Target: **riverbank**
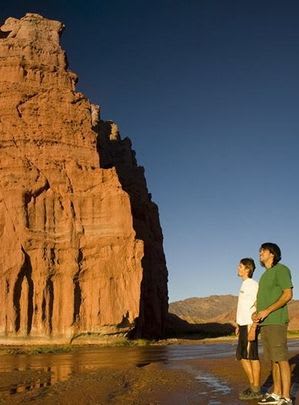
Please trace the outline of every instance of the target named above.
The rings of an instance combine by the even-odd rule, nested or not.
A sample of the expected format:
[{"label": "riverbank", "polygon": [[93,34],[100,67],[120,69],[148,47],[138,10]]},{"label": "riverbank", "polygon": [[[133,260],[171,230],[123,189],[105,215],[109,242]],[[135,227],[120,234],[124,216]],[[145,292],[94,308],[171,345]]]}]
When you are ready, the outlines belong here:
[{"label": "riverbank", "polygon": [[178,338],[172,338],[160,340],[149,340],[143,339],[129,340],[125,338],[108,339],[104,340],[91,339],[87,341],[77,342],[72,344],[68,343],[63,344],[59,343],[43,343],[37,342],[33,343],[29,340],[24,343],[22,341],[14,342],[8,341],[4,344],[0,344],[0,354],[36,354],[55,353],[70,352],[79,350],[83,347],[91,348],[93,347],[97,348],[110,347],[133,347],[156,346],[185,345],[200,345],[209,344],[232,343],[236,341],[235,336],[229,336],[227,337],[198,339]]},{"label": "riverbank", "polygon": [[[73,343],[46,342],[42,342],[38,340],[34,341],[28,339],[20,340],[0,340],[0,356],[3,354],[38,354],[51,353],[70,352],[78,350],[83,347],[128,347],[159,346],[182,345],[197,345],[220,344],[226,343],[233,344],[237,342],[237,337],[233,335],[228,336],[200,338],[201,339],[191,336],[179,338],[169,338],[158,340],[150,340],[142,339],[130,340],[124,337],[120,337],[112,338],[110,337],[98,339],[93,337],[93,338],[79,340]],[[288,335],[289,342],[299,340],[299,333],[290,332]]]},{"label": "riverbank", "polygon": [[[46,370],[26,370],[15,372],[1,373],[1,384],[11,385],[10,391],[5,393],[0,392],[0,404],[21,404],[29,401],[41,405],[61,404],[72,405],[106,404],[153,405],[177,405],[219,404],[232,405],[248,404],[255,405],[257,401],[242,402],[238,400],[238,393],[246,387],[246,381],[238,362],[231,357],[220,359],[198,359],[173,362],[170,367],[160,363],[153,363],[137,367],[112,367],[89,371],[74,373],[62,381],[51,381],[51,373]],[[291,361],[293,373],[292,379],[294,384],[298,383],[298,375],[299,361],[298,356],[293,356]],[[264,387],[270,387],[269,370],[263,364],[263,379]],[[299,401],[293,403],[298,405]]]},{"label": "riverbank", "polygon": [[[238,401],[238,393],[247,386],[245,377],[238,362],[234,359],[235,341],[231,339],[225,342],[213,339],[213,343],[191,344],[150,345],[130,347],[75,346],[68,352],[65,347],[56,348],[57,352],[49,351],[36,353],[32,352],[2,352],[0,364],[0,404],[20,404],[29,401],[38,404],[59,404],[82,405],[94,404],[165,405],[193,405],[206,404],[211,405],[222,404],[239,405],[245,402]],[[293,391],[295,395],[299,384],[299,366],[298,341],[290,341]],[[271,383],[269,366],[262,364],[264,388],[270,387]],[[247,404],[256,405],[256,401],[251,401]]]}]

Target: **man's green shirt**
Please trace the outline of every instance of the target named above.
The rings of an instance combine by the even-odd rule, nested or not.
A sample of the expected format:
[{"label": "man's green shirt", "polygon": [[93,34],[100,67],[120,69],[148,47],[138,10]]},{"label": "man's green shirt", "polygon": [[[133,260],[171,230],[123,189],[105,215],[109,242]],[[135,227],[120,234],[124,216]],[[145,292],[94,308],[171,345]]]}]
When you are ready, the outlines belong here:
[{"label": "man's green shirt", "polygon": [[[257,297],[257,312],[265,309],[271,305],[279,299],[284,289],[288,289],[293,287],[292,283],[291,274],[289,268],[279,263],[269,269],[266,269],[260,279],[259,283],[259,287]],[[284,324],[289,322],[287,304],[277,310],[272,312],[265,320],[261,322],[262,325],[279,324]]]}]

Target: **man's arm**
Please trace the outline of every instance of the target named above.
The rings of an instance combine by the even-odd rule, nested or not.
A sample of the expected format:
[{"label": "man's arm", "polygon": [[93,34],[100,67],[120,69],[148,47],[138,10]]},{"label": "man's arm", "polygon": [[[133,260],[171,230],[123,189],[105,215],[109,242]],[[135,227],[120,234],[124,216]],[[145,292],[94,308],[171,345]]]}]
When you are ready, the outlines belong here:
[{"label": "man's arm", "polygon": [[257,336],[257,332],[258,324],[257,322],[254,322],[250,325],[248,325],[248,334],[247,338],[249,342],[256,340]]},{"label": "man's arm", "polygon": [[282,307],[288,303],[292,298],[293,297],[293,293],[292,288],[287,288],[289,289],[284,289],[282,294],[279,299],[267,308],[259,312],[254,316],[254,320],[261,321],[265,319],[270,313]]}]

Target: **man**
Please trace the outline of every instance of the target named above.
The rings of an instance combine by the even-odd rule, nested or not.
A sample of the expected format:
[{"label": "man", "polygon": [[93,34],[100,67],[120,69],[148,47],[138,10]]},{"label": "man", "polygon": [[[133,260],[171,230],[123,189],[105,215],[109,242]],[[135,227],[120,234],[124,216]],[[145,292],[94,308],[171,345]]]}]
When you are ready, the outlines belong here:
[{"label": "man", "polygon": [[259,252],[260,263],[266,269],[260,279],[257,297],[257,313],[253,315],[253,320],[260,322],[262,340],[265,358],[272,361],[273,392],[265,394],[264,398],[259,401],[258,404],[268,404],[289,405],[293,404],[290,398],[291,372],[288,360],[287,337],[288,315],[287,304],[292,298],[292,283],[290,270],[285,266],[279,263],[281,256],[280,248],[274,243],[265,243],[261,245]]},{"label": "man", "polygon": [[[254,259],[249,258],[242,258],[238,266],[238,275],[243,281],[241,285],[238,301],[236,321],[237,323],[236,334],[238,337],[238,344],[236,354],[237,359],[241,361],[241,364],[248,379],[251,386],[239,394],[239,399],[242,400],[260,399],[262,396],[260,389],[260,363],[258,355],[258,344],[256,330],[256,324],[253,325],[252,316],[256,310],[255,305],[258,288],[258,284],[252,277],[255,267]],[[248,337],[253,333],[253,341]]]}]

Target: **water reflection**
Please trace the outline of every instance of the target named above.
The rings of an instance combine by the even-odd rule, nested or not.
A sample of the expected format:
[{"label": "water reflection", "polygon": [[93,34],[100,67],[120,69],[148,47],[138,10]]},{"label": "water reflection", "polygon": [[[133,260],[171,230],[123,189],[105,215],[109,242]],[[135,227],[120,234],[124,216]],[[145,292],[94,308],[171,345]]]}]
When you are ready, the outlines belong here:
[{"label": "water reflection", "polygon": [[21,393],[27,391],[31,391],[37,389],[44,388],[52,385],[55,381],[53,380],[51,375],[50,374],[48,378],[46,381],[42,381],[39,379],[35,380],[34,382],[21,384],[13,385],[11,386],[9,391],[10,395],[15,395],[13,394]]},{"label": "water reflection", "polygon": [[213,375],[208,373],[201,373],[197,375],[196,380],[202,382],[209,387],[210,387],[213,393],[220,393],[223,395],[227,395],[231,392],[231,388],[226,384]]},{"label": "water reflection", "polygon": [[[155,346],[133,347],[81,347],[71,352],[65,353],[55,353],[32,355],[27,354],[1,355],[0,372],[8,374],[16,371],[20,372],[17,382],[13,384],[9,383],[10,378],[0,378],[0,391],[14,395],[18,393],[48,387],[58,382],[67,380],[71,374],[103,368],[129,366],[144,367],[154,362],[161,362],[167,365],[176,360],[183,360],[213,356],[218,357],[222,355],[228,355],[234,351],[234,347],[230,344],[224,345],[205,345]],[[28,371],[32,373],[28,377]]]},{"label": "water reflection", "polygon": [[[5,355],[1,355],[0,370],[0,377],[2,377],[6,374],[9,378],[0,378],[0,390],[2,392],[10,393],[12,395],[26,391],[31,391],[37,388],[45,388],[58,382],[67,380],[71,374],[103,368],[129,366],[142,367],[154,362],[160,362],[171,368],[176,360],[183,360],[207,358],[216,358],[230,356],[235,353],[235,343],[227,343],[225,344],[215,344],[156,346],[132,347],[100,347],[96,346],[82,347],[78,348],[71,352],[65,353],[53,353],[34,355],[25,354]],[[197,380],[206,384],[204,385],[214,384],[216,389],[216,383],[211,376],[203,375],[197,375]],[[11,384],[11,375],[18,376],[18,380]],[[290,350],[298,347],[298,342],[292,342]],[[20,375],[17,374],[13,371],[19,371]]]},{"label": "water reflection", "polygon": [[222,344],[220,345],[202,345],[156,346],[134,347],[112,347],[101,348],[97,347],[91,348],[87,347],[83,347],[68,353],[63,353],[31,355],[26,354],[5,355],[1,356],[0,373],[15,370],[23,371],[30,369],[44,369],[51,368],[52,372],[56,375],[58,380],[63,380],[72,372],[79,372],[85,369],[92,369],[101,367],[105,367],[129,365],[141,367],[152,362],[162,362],[166,363],[175,360],[183,360],[199,358],[204,358],[226,356],[233,354],[235,350],[235,344]]}]

